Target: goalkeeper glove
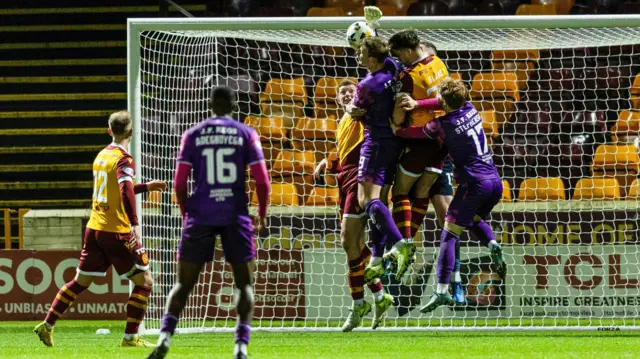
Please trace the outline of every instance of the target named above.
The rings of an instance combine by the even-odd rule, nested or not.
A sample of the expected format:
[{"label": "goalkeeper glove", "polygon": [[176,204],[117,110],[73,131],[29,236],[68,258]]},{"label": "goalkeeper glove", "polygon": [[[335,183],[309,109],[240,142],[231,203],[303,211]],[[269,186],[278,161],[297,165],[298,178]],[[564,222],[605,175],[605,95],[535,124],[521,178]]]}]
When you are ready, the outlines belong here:
[{"label": "goalkeeper glove", "polygon": [[371,27],[371,28],[375,30],[379,27],[379,23],[378,20],[383,16],[382,12],[378,7],[374,6],[365,6],[364,10],[365,18],[367,25]]}]

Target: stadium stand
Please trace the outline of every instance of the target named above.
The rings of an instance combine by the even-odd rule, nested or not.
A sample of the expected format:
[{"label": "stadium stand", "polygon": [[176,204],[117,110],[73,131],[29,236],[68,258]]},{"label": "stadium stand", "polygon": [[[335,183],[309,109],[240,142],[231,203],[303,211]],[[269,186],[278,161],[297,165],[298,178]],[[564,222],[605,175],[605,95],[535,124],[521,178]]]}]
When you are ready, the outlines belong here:
[{"label": "stadium stand", "polygon": [[530,178],[526,179],[521,183],[518,196],[518,201],[547,201],[564,200],[566,199],[565,188],[561,178],[555,177],[551,178],[541,177],[536,178]]},{"label": "stadium stand", "polygon": [[614,178],[592,178],[587,177],[580,179],[576,185],[576,188],[572,200],[619,200],[621,196],[620,188],[616,179]]}]

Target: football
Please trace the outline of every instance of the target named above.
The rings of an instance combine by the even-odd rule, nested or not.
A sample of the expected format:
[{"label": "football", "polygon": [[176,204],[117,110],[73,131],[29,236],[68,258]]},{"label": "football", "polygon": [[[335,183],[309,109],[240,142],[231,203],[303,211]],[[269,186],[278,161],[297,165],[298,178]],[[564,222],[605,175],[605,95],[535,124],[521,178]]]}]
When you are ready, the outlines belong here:
[{"label": "football", "polygon": [[367,37],[375,36],[375,31],[363,21],[359,21],[354,23],[349,27],[347,31],[346,36],[347,41],[351,47],[355,49],[359,48],[361,41]]}]

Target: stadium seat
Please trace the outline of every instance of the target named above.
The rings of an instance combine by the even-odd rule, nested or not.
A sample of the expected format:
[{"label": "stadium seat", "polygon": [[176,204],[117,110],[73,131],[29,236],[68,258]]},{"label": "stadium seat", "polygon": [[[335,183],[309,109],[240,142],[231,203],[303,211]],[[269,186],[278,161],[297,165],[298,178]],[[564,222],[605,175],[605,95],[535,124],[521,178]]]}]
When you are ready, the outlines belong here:
[{"label": "stadium seat", "polygon": [[458,72],[451,72],[453,73],[449,73],[449,77],[454,80],[463,80],[462,75]]},{"label": "stadium seat", "polygon": [[594,176],[614,177],[620,185],[622,195],[625,197],[631,184],[640,172],[640,160],[638,154],[638,149],[632,145],[601,145],[596,150],[593,161],[592,170]]},{"label": "stadium seat", "polygon": [[299,203],[305,203],[305,199],[311,192],[313,188],[313,172],[315,168],[315,156],[314,152],[308,151],[297,151],[283,150],[278,155],[270,172],[270,176],[275,183],[291,183],[295,185],[297,189],[297,193],[299,197]]},{"label": "stadium seat", "polygon": [[516,11],[516,15],[522,16],[539,15],[555,15],[557,14],[555,5],[551,4],[545,5],[539,5],[521,4]]},{"label": "stadium seat", "polygon": [[618,120],[611,130],[612,136],[612,140],[620,144],[634,144],[640,135],[640,112],[635,111],[624,110],[620,112]]},{"label": "stadium seat", "polygon": [[492,139],[498,137],[500,129],[500,125],[496,119],[495,111],[491,110],[481,111],[479,113],[482,119],[483,123],[483,128],[485,132],[485,135]]},{"label": "stadium seat", "polygon": [[307,15],[307,16],[312,17],[323,17],[342,16],[346,16],[345,12],[342,7],[329,7],[325,8],[313,7],[308,10]]},{"label": "stadium seat", "polygon": [[307,151],[299,151],[283,150],[278,154],[273,167],[273,172],[280,174],[286,173],[297,174],[312,174],[315,168],[315,157],[313,152]]},{"label": "stadium seat", "polygon": [[289,128],[293,127],[293,118],[298,118],[304,115],[304,106],[308,103],[306,90],[304,80],[302,77],[291,79],[287,79],[273,78],[268,82],[264,91],[260,96],[260,106],[263,115],[271,117],[280,116],[284,118],[284,124],[285,128]]},{"label": "stadium seat", "polygon": [[561,178],[557,177],[540,177],[536,178],[530,178],[526,179],[521,183],[517,201],[549,201],[564,200],[566,199],[564,183],[563,183]]},{"label": "stadium seat", "polygon": [[[339,106],[336,101],[338,92],[338,89],[341,82],[347,79],[345,78],[323,77],[318,80],[314,92],[315,117],[322,118],[329,117],[333,114],[336,118],[340,116]],[[357,83],[357,78],[348,78],[355,83]]]},{"label": "stadium seat", "polygon": [[574,0],[532,0],[532,5],[554,5],[558,15],[568,15],[575,2]]},{"label": "stadium seat", "polygon": [[[363,14],[358,14],[358,9],[362,12],[365,5],[366,5],[366,1],[362,0],[325,0],[325,8],[342,8],[344,12],[348,15],[363,16]],[[389,16],[388,14],[383,11],[384,16]]]},{"label": "stadium seat", "polygon": [[540,59],[540,54],[538,50],[534,49],[530,49],[526,50],[495,50],[491,52],[491,61],[506,61],[510,62],[513,61],[536,62]]},{"label": "stadium seat", "polygon": [[621,196],[620,186],[615,178],[605,178],[602,177],[598,178],[583,178],[578,181],[573,196],[572,200],[619,200]]},{"label": "stadium seat", "polygon": [[314,151],[322,153],[327,153],[330,149],[335,148],[335,143],[337,128],[337,121],[334,116],[329,118],[303,118],[298,121],[295,128],[291,132],[291,138],[294,148],[299,150]]},{"label": "stadium seat", "polygon": [[311,193],[306,202],[306,205],[313,206],[337,206],[339,199],[339,192],[338,188],[314,187]]},{"label": "stadium seat", "polygon": [[449,9],[448,4],[438,0],[434,0],[432,1],[418,1],[414,2],[407,8],[406,15],[409,16],[444,16],[448,15]]},{"label": "stadium seat", "polygon": [[633,109],[640,110],[640,72],[635,78],[633,82],[633,84],[630,90],[631,95],[630,98],[631,108]]},{"label": "stadium seat", "polygon": [[502,182],[503,186],[502,201],[508,202],[512,202],[511,186],[510,185],[508,181],[504,180]]},{"label": "stadium seat", "polygon": [[495,111],[498,122],[502,124],[511,116],[515,107],[515,102],[520,100],[520,94],[519,90],[525,88],[527,82],[522,82],[518,80],[518,76],[512,72],[493,72],[491,73],[484,73],[476,74],[473,79],[470,94],[473,103],[479,111],[491,110]]},{"label": "stadium seat", "polygon": [[[300,206],[299,195],[297,189],[295,185],[291,184],[271,183],[271,191],[269,197],[270,202],[269,205],[274,206]],[[258,204],[257,194],[254,192],[252,196],[251,204],[254,206]]]},{"label": "stadium seat", "polygon": [[417,0],[376,0],[376,5],[379,6],[390,6],[396,9],[396,14],[406,14],[406,12],[410,5],[416,1]]},{"label": "stadium seat", "polygon": [[266,162],[268,167],[271,168],[278,154],[284,147],[286,139],[286,130],[284,127],[284,121],[282,117],[259,117],[250,115],[245,118],[244,123],[256,130],[260,137]]},{"label": "stadium seat", "polygon": [[629,191],[626,197],[627,200],[640,200],[640,178],[636,178],[632,183],[629,189]]}]

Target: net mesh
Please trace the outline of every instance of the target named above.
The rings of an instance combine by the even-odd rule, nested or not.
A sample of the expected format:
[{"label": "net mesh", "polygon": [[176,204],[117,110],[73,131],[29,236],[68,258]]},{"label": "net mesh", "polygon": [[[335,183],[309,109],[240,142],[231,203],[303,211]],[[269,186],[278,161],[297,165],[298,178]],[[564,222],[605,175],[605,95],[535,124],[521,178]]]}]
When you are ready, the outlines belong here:
[{"label": "net mesh", "polygon": [[[385,277],[383,287],[397,298],[383,327],[432,329],[567,328],[617,325],[635,326],[640,300],[640,253],[638,249],[638,137],[640,126],[640,28],[526,29],[419,30],[422,39],[434,42],[452,77],[461,78],[471,90],[472,100],[482,115],[484,128],[505,186],[502,202],[494,209],[489,222],[504,249],[510,272],[502,279],[494,271],[488,251],[466,235],[462,236],[461,271],[467,303],[422,315],[416,310],[432,293],[440,231],[431,208],[415,241],[419,247],[417,259],[403,281]],[[346,317],[351,303],[346,275],[346,257],[340,246],[336,178],[328,174],[318,180],[311,175],[316,164],[334,152],[337,120],[342,115],[335,101],[337,84],[344,78],[362,79],[366,71],[358,66],[354,51],[345,47],[344,30],[229,31],[146,31],[140,36],[141,124],[142,181],[161,179],[171,183],[180,137],[184,130],[207,117],[207,98],[211,87],[224,84],[238,91],[238,119],[255,128],[260,135],[272,180],[269,232],[257,239],[256,310],[254,329],[337,328]],[[182,222],[171,192],[143,200],[143,230],[156,282],[145,328],[158,331],[163,308],[175,276],[176,254]],[[181,330],[223,330],[234,323],[232,276],[219,251],[213,264],[207,266],[181,318]],[[247,194],[254,205],[253,183],[247,184]],[[387,37],[399,29],[385,29],[380,36]]]}]

